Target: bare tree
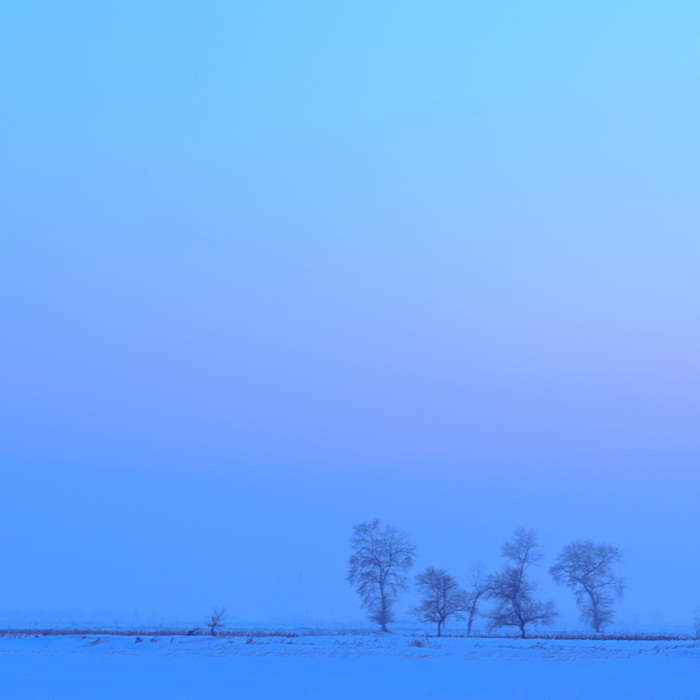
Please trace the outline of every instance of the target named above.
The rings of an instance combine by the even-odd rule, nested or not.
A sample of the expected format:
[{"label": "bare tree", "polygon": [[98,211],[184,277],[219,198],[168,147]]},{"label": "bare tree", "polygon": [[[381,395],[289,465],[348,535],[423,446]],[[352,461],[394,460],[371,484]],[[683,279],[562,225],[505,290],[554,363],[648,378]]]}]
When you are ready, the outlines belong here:
[{"label": "bare tree", "polygon": [[513,538],[502,545],[502,555],[509,562],[501,573],[489,577],[487,597],[495,603],[489,614],[491,629],[506,627],[514,627],[518,629],[522,638],[526,637],[527,625],[551,625],[557,615],[552,601],[540,602],[534,598],[535,585],[526,575],[528,568],[538,564],[542,557],[538,550],[537,538],[533,530],[520,528],[515,531]]},{"label": "bare tree", "polygon": [[223,626],[223,623],[227,616],[227,610],[224,606],[223,608],[214,608],[207,620],[206,624],[209,629],[209,631],[212,636],[216,636],[218,629]]},{"label": "bare tree", "polygon": [[550,573],[557,585],[566,585],[574,592],[579,610],[579,619],[594,629],[596,633],[600,633],[602,627],[613,620],[613,601],[622,597],[624,586],[624,579],[614,574],[612,564],[623,562],[619,548],[610,545],[596,544],[590,541],[575,541],[565,547],[559,554],[554,565],[550,569]]},{"label": "bare tree", "polygon": [[456,580],[442,569],[428,568],[416,577],[416,585],[422,597],[421,604],[411,612],[422,622],[431,622],[437,624],[437,637],[441,636],[442,629],[449,618],[461,620],[468,604],[467,594],[460,588]]},{"label": "bare tree", "polygon": [[485,575],[481,564],[470,566],[469,573],[469,587],[467,591],[467,635],[471,637],[473,624],[476,617],[479,613],[479,601],[488,591],[488,581]]},{"label": "bare tree", "polygon": [[700,640],[700,606],[695,609],[694,613],[693,624],[693,628],[694,636],[695,640]]},{"label": "bare tree", "polygon": [[379,520],[361,523],[355,526],[353,535],[350,540],[352,551],[349,561],[348,581],[356,590],[362,601],[362,607],[367,610],[369,619],[380,625],[383,632],[387,631],[387,624],[394,620],[393,607],[398,597],[398,591],[407,589],[407,571],[412,566],[415,548],[406,534],[389,525],[381,526]]}]

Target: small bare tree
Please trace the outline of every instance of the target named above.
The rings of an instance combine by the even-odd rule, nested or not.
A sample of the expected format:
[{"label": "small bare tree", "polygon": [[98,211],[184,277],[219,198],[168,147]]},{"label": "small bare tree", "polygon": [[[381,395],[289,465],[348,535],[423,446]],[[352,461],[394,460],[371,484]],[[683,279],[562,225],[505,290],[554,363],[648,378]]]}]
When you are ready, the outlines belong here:
[{"label": "small bare tree", "polygon": [[534,597],[535,585],[526,575],[527,569],[541,561],[542,556],[538,551],[537,539],[534,531],[520,528],[515,531],[513,538],[505,543],[502,548],[502,554],[509,562],[501,573],[489,577],[487,597],[494,602],[494,607],[489,614],[491,629],[503,627],[514,627],[519,630],[521,638],[525,638],[528,625],[551,625],[557,615],[552,601],[544,602],[537,601]]},{"label": "small bare tree", "polygon": [[406,534],[389,525],[381,526],[379,520],[357,524],[350,541],[353,554],[349,557],[349,569],[347,580],[356,590],[361,599],[362,607],[367,610],[369,619],[379,624],[383,632],[387,632],[387,624],[394,620],[393,607],[398,597],[398,591],[407,589],[407,571],[412,566],[415,548]]},{"label": "small bare tree", "polygon": [[565,585],[573,591],[579,608],[579,619],[594,629],[596,633],[600,633],[601,628],[613,620],[613,601],[622,597],[624,586],[623,578],[615,575],[612,569],[613,564],[622,563],[622,556],[618,547],[602,544],[595,544],[589,541],[575,541],[565,547],[559,554],[554,565],[550,569],[550,573],[557,585]]},{"label": "small bare tree", "polygon": [[467,591],[467,635],[471,637],[473,624],[476,617],[479,613],[479,601],[488,593],[488,581],[485,575],[481,564],[470,566],[469,573],[469,587]]},{"label": "small bare tree", "polygon": [[700,640],[700,606],[698,606],[694,612],[693,625],[694,637],[696,640]]},{"label": "small bare tree", "polygon": [[228,615],[227,610],[224,606],[223,608],[214,608],[207,620],[206,624],[209,629],[209,631],[212,636],[216,636],[218,629],[223,626],[224,621]]},{"label": "small bare tree", "polygon": [[458,619],[464,619],[463,613],[467,609],[468,601],[467,595],[459,586],[456,580],[442,569],[428,568],[416,577],[416,585],[422,597],[421,604],[411,612],[422,622],[437,623],[437,637],[441,636],[442,628],[450,618]]}]

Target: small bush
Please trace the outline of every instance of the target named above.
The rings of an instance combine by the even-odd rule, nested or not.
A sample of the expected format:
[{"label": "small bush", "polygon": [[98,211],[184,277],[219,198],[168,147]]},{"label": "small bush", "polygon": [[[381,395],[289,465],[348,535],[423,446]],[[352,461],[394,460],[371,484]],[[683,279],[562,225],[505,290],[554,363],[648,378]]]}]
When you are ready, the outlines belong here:
[{"label": "small bush", "polygon": [[415,637],[409,640],[408,646],[416,648],[435,648],[439,645],[437,645],[430,640],[430,636],[426,634],[422,637]]}]

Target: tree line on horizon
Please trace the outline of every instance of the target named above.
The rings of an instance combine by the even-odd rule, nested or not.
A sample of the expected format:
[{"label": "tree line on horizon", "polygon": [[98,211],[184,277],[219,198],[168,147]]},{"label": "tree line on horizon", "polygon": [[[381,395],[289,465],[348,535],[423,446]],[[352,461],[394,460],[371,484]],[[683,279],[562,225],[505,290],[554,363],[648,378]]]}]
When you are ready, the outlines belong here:
[{"label": "tree line on horizon", "polygon": [[[428,567],[415,577],[415,585],[420,598],[419,605],[410,611],[420,622],[437,624],[437,636],[441,636],[444,627],[449,620],[467,620],[467,634],[471,635],[474,621],[479,614],[486,618],[489,631],[504,628],[515,628],[524,639],[529,627],[552,625],[558,614],[552,601],[542,601],[536,598],[536,584],[530,576],[530,569],[542,561],[536,534],[532,529],[518,528],[502,546],[501,553],[506,562],[501,571],[487,576],[480,565],[471,567],[466,589],[442,569]],[[408,589],[408,571],[413,565],[415,548],[407,534],[388,524],[383,525],[376,519],[355,525],[350,542],[352,553],[348,561],[347,581],[357,592],[370,620],[378,624],[383,632],[389,631],[387,625],[394,621],[394,607],[400,592]],[[598,633],[614,619],[614,603],[622,597],[625,580],[614,572],[613,567],[623,562],[620,549],[612,545],[594,543],[589,540],[576,540],[561,549],[549,571],[556,584],[568,587],[575,597],[581,621]],[[492,606],[483,613],[480,607],[485,600]]]}]

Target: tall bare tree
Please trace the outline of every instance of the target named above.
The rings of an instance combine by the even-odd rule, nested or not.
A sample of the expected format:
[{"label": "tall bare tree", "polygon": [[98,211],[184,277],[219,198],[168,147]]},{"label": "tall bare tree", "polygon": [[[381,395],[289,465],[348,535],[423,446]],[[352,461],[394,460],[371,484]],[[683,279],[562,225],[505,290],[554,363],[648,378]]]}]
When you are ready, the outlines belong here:
[{"label": "tall bare tree", "polygon": [[502,572],[489,577],[487,597],[495,603],[489,614],[491,629],[506,627],[514,627],[518,629],[521,637],[525,638],[528,625],[551,625],[557,615],[552,601],[542,602],[538,601],[533,597],[536,586],[526,575],[529,568],[538,564],[542,557],[538,550],[537,538],[533,530],[518,528],[512,538],[502,546],[502,555],[508,563]]},{"label": "tall bare tree", "polygon": [[473,624],[477,615],[479,614],[479,601],[487,594],[489,583],[481,564],[477,564],[470,567],[468,581],[469,586],[467,590],[467,636],[471,636]]},{"label": "tall bare tree", "polygon": [[431,622],[437,624],[437,637],[441,636],[442,628],[450,618],[458,619],[464,619],[464,613],[467,609],[468,603],[468,596],[459,586],[456,580],[442,569],[428,568],[416,577],[416,585],[422,597],[421,604],[411,612],[422,622]]},{"label": "tall bare tree", "polygon": [[596,633],[600,633],[602,627],[613,620],[613,607],[614,600],[621,598],[624,588],[624,579],[613,572],[612,565],[623,562],[620,550],[616,547],[604,544],[595,544],[590,541],[575,541],[565,547],[559,554],[554,564],[549,570],[556,584],[568,586],[574,593],[579,610],[579,619],[594,629]]},{"label": "tall bare tree", "polygon": [[387,625],[394,620],[393,608],[398,596],[399,591],[407,589],[407,572],[413,564],[415,548],[406,534],[389,525],[381,526],[379,519],[361,523],[355,526],[350,542],[352,551],[349,561],[348,583],[354,587],[361,599],[362,607],[367,610],[369,619],[379,624],[383,632],[387,632]]}]

